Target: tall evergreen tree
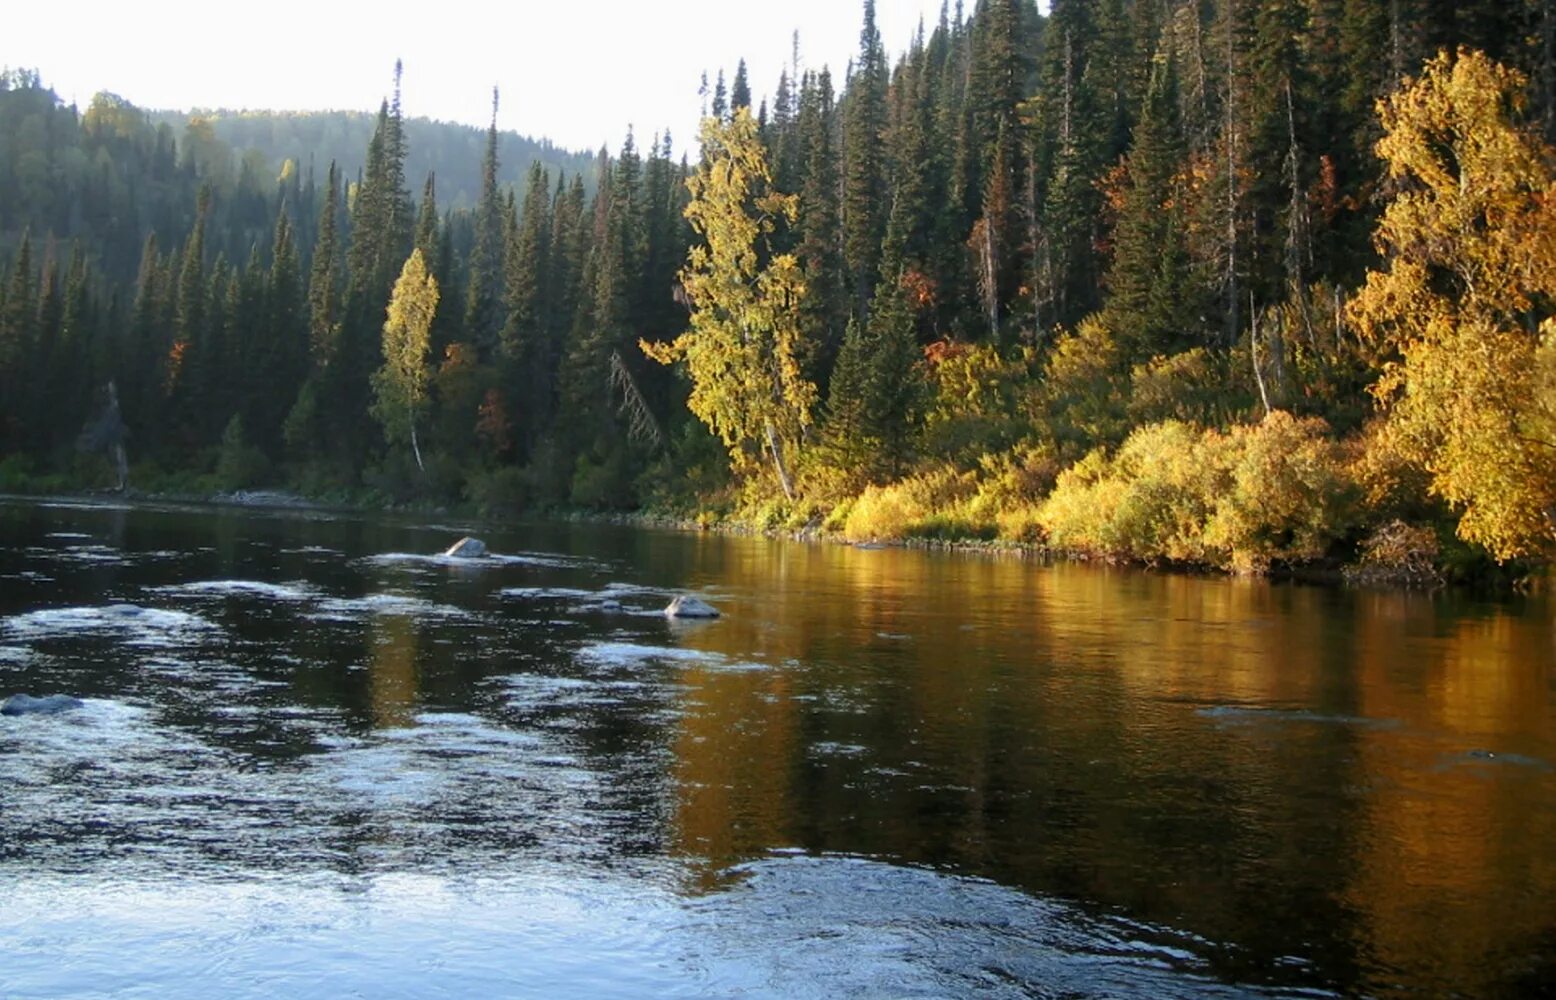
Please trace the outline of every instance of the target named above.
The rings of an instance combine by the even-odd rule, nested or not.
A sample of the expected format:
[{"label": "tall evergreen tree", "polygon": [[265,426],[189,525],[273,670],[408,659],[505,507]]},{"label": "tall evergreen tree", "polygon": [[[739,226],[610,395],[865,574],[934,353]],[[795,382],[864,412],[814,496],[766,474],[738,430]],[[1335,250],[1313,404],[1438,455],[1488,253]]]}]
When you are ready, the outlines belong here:
[{"label": "tall evergreen tree", "polygon": [[538,437],[543,415],[548,415],[551,407],[550,386],[555,375],[555,344],[550,335],[547,312],[551,309],[553,236],[552,195],[549,175],[539,162],[531,167],[519,221],[505,256],[504,304],[507,315],[501,335],[501,354],[509,404],[507,412],[521,421],[520,439],[530,445]]},{"label": "tall evergreen tree", "polygon": [[332,160],[328,172],[324,206],[322,210],[319,230],[313,251],[308,291],[310,352],[315,366],[326,366],[336,355],[340,333],[344,263],[340,233],[342,216],[340,171]]},{"label": "tall evergreen tree", "polygon": [[497,187],[498,157],[497,129],[498,91],[494,86],[491,123],[488,130],[486,151],[482,163],[481,197],[476,209],[475,242],[470,254],[463,334],[475,347],[483,361],[495,358],[502,322],[501,316],[503,249],[503,203]]},{"label": "tall evergreen tree", "polygon": [[1201,304],[1195,295],[1196,281],[1190,269],[1185,236],[1184,204],[1188,193],[1180,177],[1187,149],[1179,117],[1178,79],[1174,54],[1167,48],[1158,58],[1134,134],[1134,142],[1126,162],[1127,176],[1112,241],[1113,257],[1106,276],[1108,326],[1136,359],[1171,353],[1203,341],[1194,333]]},{"label": "tall evergreen tree", "polygon": [[7,452],[23,450],[26,423],[29,417],[24,404],[30,397],[28,390],[36,338],[36,287],[30,230],[24,229],[0,306],[0,391],[0,441]]},{"label": "tall evergreen tree", "polygon": [[850,278],[854,312],[863,318],[879,275],[879,263],[886,216],[886,199],[883,149],[887,124],[888,69],[879,31],[876,24],[874,0],[864,0],[859,52],[844,101],[843,196],[841,208],[844,262]]},{"label": "tall evergreen tree", "polygon": [[796,253],[803,270],[806,291],[801,306],[802,347],[810,379],[824,385],[844,336],[849,308],[840,243],[839,162],[836,144],[836,112],[830,74],[825,68],[818,73],[806,73],[802,88],[798,127],[805,159],[803,184],[800,191],[795,228],[798,234]]}]

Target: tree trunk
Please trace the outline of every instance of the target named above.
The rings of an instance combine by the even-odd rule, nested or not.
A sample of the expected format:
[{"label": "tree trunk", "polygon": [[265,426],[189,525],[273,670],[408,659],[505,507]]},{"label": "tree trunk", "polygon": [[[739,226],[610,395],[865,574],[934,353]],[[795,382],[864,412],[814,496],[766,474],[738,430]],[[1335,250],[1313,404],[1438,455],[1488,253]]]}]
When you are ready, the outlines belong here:
[{"label": "tree trunk", "polygon": [[414,419],[410,421],[410,435],[413,452],[419,472],[425,473],[425,469],[419,447]]},{"label": "tree trunk", "polygon": [[778,478],[786,498],[792,502],[794,495],[790,478],[783,461],[776,433],[770,420],[765,425],[766,439]]}]

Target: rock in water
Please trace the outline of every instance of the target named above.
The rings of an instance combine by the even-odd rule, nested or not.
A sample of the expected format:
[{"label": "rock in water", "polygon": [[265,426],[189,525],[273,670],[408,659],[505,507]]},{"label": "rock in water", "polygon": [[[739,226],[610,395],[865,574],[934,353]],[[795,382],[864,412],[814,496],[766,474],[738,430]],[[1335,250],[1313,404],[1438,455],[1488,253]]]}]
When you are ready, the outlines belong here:
[{"label": "rock in water", "polygon": [[6,699],[0,706],[0,715],[9,716],[16,716],[34,714],[54,714],[84,708],[84,702],[74,697],[60,694],[38,697],[25,694],[16,694]]},{"label": "rock in water", "polygon": [[715,608],[698,598],[691,596],[677,596],[664,611],[669,618],[689,618],[706,619],[717,618],[721,615]]},{"label": "rock in water", "polygon": [[487,555],[488,551],[485,543],[478,539],[471,537],[466,537],[461,539],[444,552],[444,556],[456,558],[481,558]]}]

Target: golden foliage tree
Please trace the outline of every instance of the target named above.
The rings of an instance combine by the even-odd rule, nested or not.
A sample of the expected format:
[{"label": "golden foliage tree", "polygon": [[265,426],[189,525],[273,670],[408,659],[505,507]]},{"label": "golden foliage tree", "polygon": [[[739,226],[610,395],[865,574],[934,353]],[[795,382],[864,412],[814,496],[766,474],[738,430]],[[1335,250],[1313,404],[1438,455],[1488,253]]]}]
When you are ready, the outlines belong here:
[{"label": "golden foliage tree", "polygon": [[767,243],[779,218],[795,221],[796,198],[775,191],[757,125],[748,108],[739,108],[728,123],[710,117],[702,125],[703,162],[687,183],[692,198],[684,213],[705,242],[692,248],[679,277],[691,309],[690,328],[671,343],[641,343],[647,355],[664,364],[684,361],[692,383],[688,407],[724,441],[736,470],[751,468],[765,449],[785,495],[793,499],[790,460],[810,422],[817,391],[801,370],[799,306],[805,290],[799,265],[793,254],[771,254]]},{"label": "golden foliage tree", "polygon": [[1524,79],[1477,52],[1443,53],[1426,65],[1422,76],[1379,105],[1385,134],[1376,147],[1399,191],[1387,207],[1375,237],[1387,269],[1369,273],[1365,286],[1349,305],[1349,317],[1361,332],[1395,355],[1372,390],[1384,408],[1386,442],[1427,470],[1430,490],[1460,511],[1459,535],[1502,560],[1550,552],[1556,537],[1556,321],[1556,188],[1551,181],[1552,152],[1522,123]]},{"label": "golden foliage tree", "polygon": [[415,249],[406,261],[393,289],[383,330],[384,365],[371,377],[375,396],[373,412],[383,425],[389,441],[408,440],[419,469],[424,469],[417,439],[416,417],[427,407],[431,369],[428,359],[430,347],[430,329],[439,299],[437,280],[427,271],[420,249]]}]

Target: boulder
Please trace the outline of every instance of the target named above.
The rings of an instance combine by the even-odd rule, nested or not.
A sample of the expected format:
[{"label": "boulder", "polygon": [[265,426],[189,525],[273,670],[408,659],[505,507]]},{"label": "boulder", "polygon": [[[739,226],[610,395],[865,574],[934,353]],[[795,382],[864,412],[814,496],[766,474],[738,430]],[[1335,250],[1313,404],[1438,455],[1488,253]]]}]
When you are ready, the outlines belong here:
[{"label": "boulder", "polygon": [[671,618],[712,619],[717,618],[721,615],[715,608],[695,596],[684,595],[675,597],[665,610],[665,614]]},{"label": "boulder", "polygon": [[0,706],[0,715],[13,716],[40,714],[54,714],[84,708],[84,702],[77,698],[60,694],[38,697],[25,694],[16,694],[6,699]]},{"label": "boulder", "polygon": [[468,558],[472,559],[485,557],[488,553],[487,546],[481,540],[471,537],[466,537],[461,539],[443,553],[446,557],[459,558]]}]

